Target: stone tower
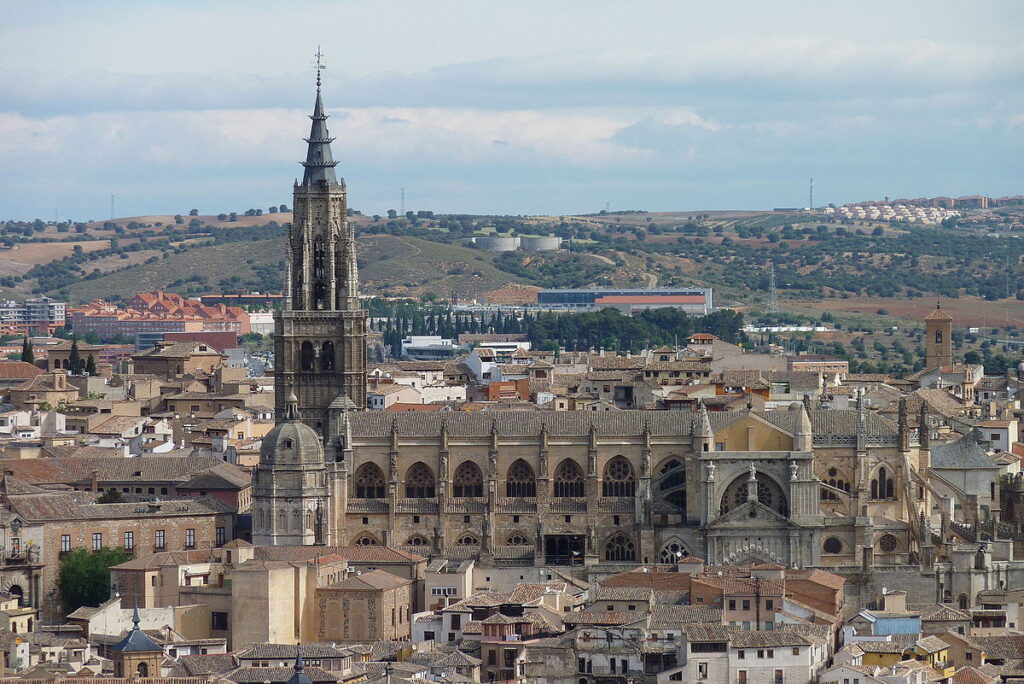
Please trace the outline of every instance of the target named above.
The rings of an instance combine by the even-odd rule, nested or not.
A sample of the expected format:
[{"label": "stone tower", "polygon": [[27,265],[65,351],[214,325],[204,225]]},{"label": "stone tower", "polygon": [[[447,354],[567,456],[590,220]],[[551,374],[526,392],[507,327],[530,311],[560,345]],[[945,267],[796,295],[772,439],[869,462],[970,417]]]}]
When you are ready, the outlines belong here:
[{"label": "stone tower", "polygon": [[296,395],[298,412],[304,422],[323,436],[329,434],[328,407],[339,399],[349,406],[365,408],[366,312],[360,308],[358,297],[358,274],[353,226],[347,221],[347,194],[344,180],[336,177],[333,159],[320,88],[321,80],[318,68],[316,97],[302,181],[295,183],[293,201],[294,213],[286,245],[285,295],[282,309],[275,314],[276,410],[278,421],[284,416],[286,397]]},{"label": "stone tower", "polygon": [[951,367],[953,363],[952,354],[952,317],[937,304],[936,309],[925,318],[926,330],[925,338],[926,352],[926,368],[931,369],[935,368],[946,369]]}]

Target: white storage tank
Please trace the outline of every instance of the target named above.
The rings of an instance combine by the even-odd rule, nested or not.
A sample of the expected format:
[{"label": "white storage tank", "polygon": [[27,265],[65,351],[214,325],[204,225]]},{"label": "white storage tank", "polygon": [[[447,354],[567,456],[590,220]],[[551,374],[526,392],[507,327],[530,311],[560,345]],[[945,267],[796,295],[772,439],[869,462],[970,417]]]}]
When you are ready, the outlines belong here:
[{"label": "white storage tank", "polygon": [[473,239],[477,247],[484,250],[499,252],[508,252],[517,250],[520,245],[520,237],[478,237]]},{"label": "white storage tank", "polygon": [[561,239],[557,237],[543,236],[525,236],[520,238],[520,249],[527,251],[548,251],[560,249]]}]

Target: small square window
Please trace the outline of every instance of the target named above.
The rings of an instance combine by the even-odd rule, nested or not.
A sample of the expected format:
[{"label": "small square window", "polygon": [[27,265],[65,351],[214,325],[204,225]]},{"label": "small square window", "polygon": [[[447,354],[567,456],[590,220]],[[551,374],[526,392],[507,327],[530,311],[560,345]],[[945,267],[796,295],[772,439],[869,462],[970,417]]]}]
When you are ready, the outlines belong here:
[{"label": "small square window", "polygon": [[520,516],[518,515],[514,515],[513,518],[513,522],[515,523],[519,523],[520,521]]},{"label": "small square window", "polygon": [[468,523],[467,524],[471,522],[471,516],[467,515],[465,515],[464,518],[464,523]]},{"label": "small square window", "polygon": [[362,524],[364,525],[368,525],[369,523],[369,518],[367,517],[362,517]]},{"label": "small square window", "polygon": [[614,516],[613,517],[613,524],[617,526],[620,525],[620,516],[616,515]]},{"label": "small square window", "polygon": [[572,519],[572,516],[570,515],[566,515],[564,519],[565,523],[571,523]]},{"label": "small square window", "polygon": [[414,515],[413,518],[413,523],[419,523],[420,521],[420,516],[418,515]]}]

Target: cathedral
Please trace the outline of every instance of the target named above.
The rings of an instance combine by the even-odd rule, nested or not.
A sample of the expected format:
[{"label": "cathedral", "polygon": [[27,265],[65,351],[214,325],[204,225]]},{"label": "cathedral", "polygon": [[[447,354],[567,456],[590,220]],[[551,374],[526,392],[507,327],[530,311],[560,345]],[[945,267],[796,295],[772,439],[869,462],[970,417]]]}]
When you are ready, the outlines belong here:
[{"label": "cathedral", "polygon": [[793,567],[862,567],[934,563],[932,520],[947,514],[941,497],[929,484],[930,436],[925,414],[909,416],[904,402],[895,422],[867,410],[860,401],[850,410],[818,408],[805,401],[775,411],[651,411],[577,412],[529,411],[393,413],[366,410],[365,312],[359,308],[354,233],[347,220],[345,181],[336,176],[318,78],[303,179],[294,186],[294,218],[286,244],[286,297],[275,319],[277,426],[266,436],[254,482],[253,543],[260,545],[386,545],[432,557],[473,558],[486,565],[572,565],[678,563],[693,555],[711,563],[770,563]]}]

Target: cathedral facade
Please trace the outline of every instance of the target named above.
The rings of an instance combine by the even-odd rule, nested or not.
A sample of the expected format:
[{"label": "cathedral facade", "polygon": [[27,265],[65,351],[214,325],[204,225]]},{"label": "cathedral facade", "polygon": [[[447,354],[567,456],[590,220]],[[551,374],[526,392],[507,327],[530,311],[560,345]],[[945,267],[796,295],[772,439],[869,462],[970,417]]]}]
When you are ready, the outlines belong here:
[{"label": "cathedral facade", "polygon": [[786,411],[648,411],[582,412],[533,411],[394,413],[365,411],[365,312],[359,308],[354,236],[347,221],[345,182],[337,179],[318,85],[303,181],[295,186],[295,215],[287,243],[286,301],[275,322],[278,425],[265,437],[253,495],[254,544],[387,545],[423,554],[509,565],[571,565],[674,563],[695,555],[710,563],[774,563],[791,567],[820,566],[845,567],[932,562],[930,522],[938,507],[928,482],[928,430],[911,430],[904,406],[896,424],[859,406],[850,410],[820,409],[796,402]]}]

